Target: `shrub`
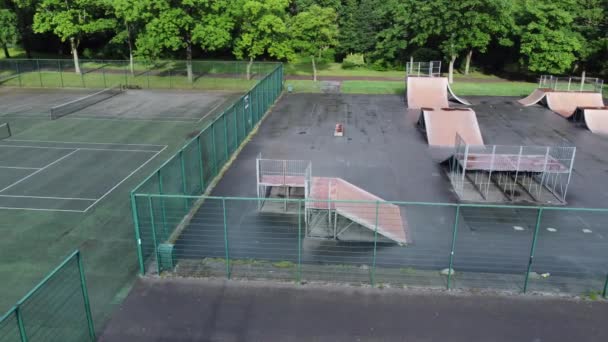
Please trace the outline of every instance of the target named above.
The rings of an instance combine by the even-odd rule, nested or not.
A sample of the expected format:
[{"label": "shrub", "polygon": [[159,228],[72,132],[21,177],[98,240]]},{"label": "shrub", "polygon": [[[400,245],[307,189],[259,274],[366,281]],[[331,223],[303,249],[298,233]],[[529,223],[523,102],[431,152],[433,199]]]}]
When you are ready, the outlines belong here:
[{"label": "shrub", "polygon": [[414,61],[421,62],[427,62],[441,60],[441,53],[435,50],[427,48],[420,48],[414,51],[413,51],[411,55],[414,59]]},{"label": "shrub", "polygon": [[365,67],[366,66],[364,58],[365,57],[361,54],[348,54],[344,59],[342,63],[342,68],[345,69],[352,69],[356,68]]}]

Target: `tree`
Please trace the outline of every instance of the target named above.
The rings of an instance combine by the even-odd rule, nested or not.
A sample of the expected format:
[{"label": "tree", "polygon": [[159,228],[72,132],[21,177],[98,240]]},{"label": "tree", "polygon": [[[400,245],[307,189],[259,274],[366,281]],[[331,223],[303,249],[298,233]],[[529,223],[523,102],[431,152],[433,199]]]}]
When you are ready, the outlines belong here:
[{"label": "tree", "polygon": [[39,33],[52,32],[64,42],[69,40],[71,51],[74,61],[75,72],[80,73],[78,53],[78,48],[83,37],[95,33],[110,30],[116,26],[115,20],[104,16],[108,10],[106,2],[99,0],[43,0],[41,1],[34,17],[34,31]]},{"label": "tree", "polygon": [[241,24],[238,36],[234,45],[233,52],[237,58],[242,59],[246,58],[250,60],[247,66],[247,79],[249,79],[251,74],[251,67],[255,58],[267,53],[270,56],[280,59],[291,58],[293,54],[288,38],[286,20],[286,11],[289,4],[289,0],[243,0],[235,3],[242,9],[239,16]]},{"label": "tree", "polygon": [[372,52],[376,43],[376,37],[380,29],[378,26],[380,21],[378,9],[385,1],[373,0],[346,0],[339,13],[339,28],[340,32],[338,49],[341,54],[354,53],[368,53]]},{"label": "tree", "polygon": [[317,72],[315,58],[320,57],[322,52],[337,45],[338,27],[336,23],[337,17],[335,10],[331,8],[324,8],[313,4],[307,11],[299,13],[291,19],[289,29],[291,36],[291,44],[295,51],[310,56],[312,61],[313,73],[313,80],[317,82]]},{"label": "tree", "polygon": [[8,50],[8,45],[16,42],[18,36],[17,23],[17,18],[16,14],[8,9],[0,9],[0,44],[4,50],[4,54],[6,58],[11,58]]},{"label": "tree", "polygon": [[0,8],[6,9],[12,12],[16,15],[16,25],[19,37],[18,39],[26,53],[26,58],[31,58],[31,38],[33,33],[32,29],[33,17],[39,0],[0,0]]},{"label": "tree", "polygon": [[392,64],[397,60],[403,56],[411,38],[411,25],[410,21],[411,17],[411,2],[403,2],[400,0],[388,0],[379,5],[376,11],[381,28],[376,36],[376,44],[374,48],[373,57],[376,63],[380,65]]},{"label": "tree", "polygon": [[131,74],[134,74],[134,40],[139,29],[143,26],[142,21],[149,19],[150,12],[146,10],[147,8],[147,0],[107,0],[112,7],[115,16],[122,25],[123,29],[116,32],[116,34],[112,40],[114,42],[126,43],[128,49],[130,70]]},{"label": "tree", "polygon": [[583,37],[581,41],[582,47],[578,54],[579,58],[579,66],[583,72],[589,67],[595,68],[597,70],[602,69],[601,62],[608,63],[606,60],[608,55],[608,0],[577,0],[577,6],[573,25],[573,29]]},{"label": "tree", "polygon": [[481,0],[461,0],[456,2],[449,0],[436,0],[431,2],[419,3],[415,6],[410,18],[411,30],[417,34],[412,38],[412,42],[419,45],[424,45],[427,41],[435,39],[439,41],[439,48],[448,57],[449,65],[449,82],[453,83],[453,73],[455,61],[463,52],[467,52],[470,60],[473,50],[484,52],[495,34],[502,30],[502,26],[495,24],[502,22],[500,18],[505,14],[503,10],[507,8],[507,1]]},{"label": "tree", "polygon": [[175,51],[186,49],[187,73],[189,81],[193,82],[192,63],[192,50],[195,45],[205,51],[213,51],[228,46],[232,39],[231,32],[234,26],[232,13],[228,9],[229,0],[149,0],[151,5],[147,8],[151,12],[150,19],[145,26],[144,31],[137,37],[136,44],[138,54],[151,58],[157,58],[165,50]]},{"label": "tree", "polygon": [[520,39],[520,63],[527,66],[530,71],[554,73],[562,73],[571,68],[577,58],[577,54],[582,48],[581,35],[572,29],[574,19],[573,15],[569,10],[575,8],[575,0],[562,0],[558,1],[548,0],[524,0],[524,4],[520,23],[522,31]]}]

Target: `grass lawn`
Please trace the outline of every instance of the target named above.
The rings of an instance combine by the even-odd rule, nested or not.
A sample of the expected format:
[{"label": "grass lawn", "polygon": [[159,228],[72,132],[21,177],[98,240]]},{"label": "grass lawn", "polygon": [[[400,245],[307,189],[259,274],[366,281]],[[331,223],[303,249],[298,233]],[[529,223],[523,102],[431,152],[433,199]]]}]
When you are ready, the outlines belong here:
[{"label": "grass lawn", "polygon": [[[536,89],[536,83],[518,82],[486,82],[482,83],[462,82],[455,82],[452,86],[453,90],[459,95],[468,96],[521,96],[527,95]],[[405,90],[405,86],[404,82],[390,81],[343,81],[341,89],[342,93],[351,94],[404,94]],[[303,80],[288,80],[285,85],[292,85],[295,92],[320,92],[319,82]]]}]

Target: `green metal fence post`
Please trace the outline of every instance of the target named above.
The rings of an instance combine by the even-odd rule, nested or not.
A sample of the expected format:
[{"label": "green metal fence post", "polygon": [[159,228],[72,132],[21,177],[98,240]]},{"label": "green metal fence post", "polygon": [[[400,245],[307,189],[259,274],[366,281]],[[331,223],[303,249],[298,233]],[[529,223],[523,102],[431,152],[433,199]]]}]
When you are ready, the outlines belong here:
[{"label": "green metal fence post", "polygon": [[137,252],[140,272],[141,276],[145,274],[145,269],[143,259],[142,245],[139,222],[138,211],[135,195],[133,191],[131,191],[130,196],[131,206],[134,225]]},{"label": "green metal fence post", "polygon": [[36,62],[37,68],[39,79],[40,87],[43,87],[43,84],[41,72],[39,60],[37,58]]},{"label": "green metal fence post", "polygon": [[226,160],[224,161],[225,163],[228,159],[229,155],[228,138],[227,123],[227,112],[226,112],[222,115],[223,119],[224,135],[225,155]]},{"label": "green metal fence post", "polygon": [[371,274],[371,286],[375,288],[375,275],[376,267],[377,245],[378,229],[379,211],[379,201],[376,201],[375,212],[375,220],[374,239],[374,243],[373,256]]},{"label": "green metal fence post", "polygon": [[528,285],[529,280],[529,276],[531,269],[535,252],[536,244],[542,218],[543,210],[541,206],[538,211],[535,229],[532,240],[530,254],[524,282],[523,293],[526,293]]},{"label": "green metal fence post", "polygon": [[126,86],[130,85],[129,84],[128,79],[129,67],[129,63],[128,61],[125,65],[124,69],[125,85]]},{"label": "green metal fence post", "polygon": [[[185,169],[185,163],[183,154],[183,150],[182,148],[179,152],[179,156],[181,165],[181,171],[182,185],[183,195],[186,196],[188,195],[187,190],[186,174]],[[189,203],[189,199],[185,196],[184,201],[185,210],[188,211]]]},{"label": "green metal fence post", "polygon": [[152,201],[152,197],[148,195],[148,200],[150,219],[150,223],[152,231],[152,237],[154,249],[154,253],[156,258],[156,262],[157,274],[161,274],[160,263],[160,259],[157,241],[156,231],[155,224],[154,213]]},{"label": "green metal fence post", "polygon": [[229,245],[227,231],[227,226],[226,207],[225,198],[222,198],[223,214],[224,239],[225,249],[226,271],[227,279],[231,278],[230,264]]},{"label": "green metal fence post", "polygon": [[19,62],[17,61],[15,61],[17,73],[18,77],[19,87],[23,87],[22,86],[21,71],[19,66]]},{"label": "green metal fence post", "polygon": [[76,255],[76,259],[79,271],[81,288],[84,302],[85,314],[86,314],[89,331],[89,334],[91,341],[95,341],[96,339],[93,319],[92,316],[89,299],[84,270],[80,251],[78,251]]},{"label": "green metal fence post", "polygon": [[608,292],[608,274],[607,274],[604,285],[602,293],[602,297],[605,298],[607,298]]},{"label": "green metal fence post", "polygon": [[107,88],[107,85],[105,71],[105,66],[106,65],[102,66],[102,76],[103,80],[104,88]]},{"label": "green metal fence post", "polygon": [[298,202],[298,267],[297,271],[296,280],[298,284],[301,284],[302,266],[302,247],[301,220],[301,208],[303,203],[299,201]]},{"label": "green metal fence post", "polygon": [[216,142],[216,138],[215,129],[217,121],[216,121],[214,122],[213,122],[210,128],[211,128],[212,136],[212,152],[213,172],[214,172],[212,179],[218,173],[217,162]]},{"label": "green metal fence post", "polygon": [[[161,207],[161,212],[163,223],[162,221],[163,227],[163,231],[165,232],[165,236],[166,235],[167,230],[166,213],[164,202],[164,198],[160,197]],[[161,169],[158,169],[157,173],[159,182],[159,195],[163,196],[163,183],[162,178]]]},{"label": "green metal fence post", "polygon": [[20,337],[22,342],[27,342],[28,338],[26,332],[21,311],[20,305],[17,305],[15,309],[15,313],[17,321]]},{"label": "green metal fence post", "polygon": [[204,172],[202,156],[201,137],[200,133],[197,137],[198,153],[199,159],[200,179],[201,189],[201,193],[204,193],[205,191],[204,176]]},{"label": "green metal fence post", "polygon": [[[236,136],[235,139],[235,151],[239,145],[240,139],[239,140],[238,121],[237,108],[235,105],[234,110],[234,128]],[[242,107],[244,107],[244,103],[242,103]]]},{"label": "green metal fence post", "polygon": [[455,251],[455,245],[457,237],[458,226],[459,222],[460,209],[460,205],[457,205],[456,210],[453,228],[452,240],[451,245],[451,250],[449,258],[449,262],[447,280],[446,287],[448,290],[450,289],[452,272],[453,268],[453,264]]},{"label": "green metal fence post", "polygon": [[62,67],[61,60],[58,60],[58,65],[60,80],[61,84],[61,88],[65,87],[64,86],[63,76],[63,72]]}]

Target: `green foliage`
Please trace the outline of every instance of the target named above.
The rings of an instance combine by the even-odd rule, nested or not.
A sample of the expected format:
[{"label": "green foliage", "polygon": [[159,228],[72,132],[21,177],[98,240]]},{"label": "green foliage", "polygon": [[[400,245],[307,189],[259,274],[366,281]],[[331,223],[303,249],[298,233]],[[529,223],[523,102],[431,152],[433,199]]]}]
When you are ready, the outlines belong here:
[{"label": "green foliage", "polygon": [[116,22],[113,18],[105,16],[107,9],[107,2],[100,0],[78,0],[74,1],[54,0],[42,0],[38,6],[34,19],[33,27],[35,32],[40,33],[51,32],[65,42],[69,39],[76,39],[77,41],[85,35],[110,30],[116,26]]},{"label": "green foliage", "polygon": [[582,36],[571,29],[575,17],[566,8],[576,5],[574,0],[562,0],[558,2],[546,0],[526,0],[524,4],[525,8],[525,16],[521,18],[522,22],[521,45],[521,63],[527,66],[529,70],[536,72],[563,73],[572,67],[577,58],[577,54],[582,48]]},{"label": "green foliage", "polygon": [[421,48],[414,50],[411,55],[414,59],[416,61],[425,61],[423,62],[441,60],[441,53],[438,51],[433,49],[427,48]]},{"label": "green foliage", "polygon": [[364,67],[366,66],[364,58],[365,57],[361,54],[348,54],[344,59],[342,63],[342,68],[345,69],[351,69]]},{"label": "green foliage", "polygon": [[12,11],[8,9],[0,9],[0,46],[6,46],[10,44],[14,44],[18,39],[17,18],[16,14]]},{"label": "green foliage", "polygon": [[337,45],[338,27],[336,23],[337,16],[335,11],[331,8],[323,8],[313,4],[307,11],[299,13],[291,19],[289,27],[291,38],[292,47],[298,52],[305,55],[314,56],[320,56],[323,51],[328,49]]},{"label": "green foliage", "polygon": [[289,43],[286,20],[286,10],[289,4],[289,0],[268,0],[264,1],[256,0],[235,1],[235,3],[241,10],[238,17],[241,24],[238,36],[236,38],[233,50],[235,56],[240,59],[248,58],[252,60],[264,54],[280,59],[293,59],[293,52]]},{"label": "green foliage", "polygon": [[213,51],[228,46],[232,38],[231,31],[234,25],[232,13],[228,11],[228,0],[182,0],[178,1],[164,0],[149,0],[145,17],[150,18],[141,34],[137,37],[136,44],[138,55],[150,58],[159,58],[164,50],[175,51],[186,49],[188,58],[190,58],[191,49],[195,45],[205,51]]}]

